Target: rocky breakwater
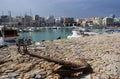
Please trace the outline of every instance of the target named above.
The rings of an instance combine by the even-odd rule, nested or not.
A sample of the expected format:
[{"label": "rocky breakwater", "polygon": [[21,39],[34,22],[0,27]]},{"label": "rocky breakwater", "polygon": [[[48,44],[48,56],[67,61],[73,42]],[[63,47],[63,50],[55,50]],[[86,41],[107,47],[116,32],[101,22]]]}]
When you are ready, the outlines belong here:
[{"label": "rocky breakwater", "polygon": [[120,34],[116,33],[112,34],[109,34],[94,36],[81,38],[77,39],[72,39],[68,41],[72,43],[69,47],[69,49],[73,50],[73,53],[76,58],[82,58],[86,59],[88,63],[92,66],[93,70],[93,74],[91,74],[91,78],[94,79],[120,79]]},{"label": "rocky breakwater", "polygon": [[[120,79],[120,34],[115,34],[109,34],[93,36],[86,37],[74,39],[64,40],[65,39],[50,41],[46,41],[41,43],[38,50],[34,45],[27,48],[29,52],[39,56],[43,56],[47,57],[61,60],[74,62],[77,63],[81,63],[80,59],[85,59],[91,66],[93,70],[93,73],[89,74],[89,76],[85,78],[82,78],[81,79],[116,79]],[[26,54],[24,55],[19,54],[17,51],[17,47],[15,46],[9,46],[9,47],[4,49],[0,49],[0,79],[43,79],[59,79],[60,77],[61,76],[53,72],[58,69],[63,65],[56,64],[53,62],[49,62],[43,59],[36,58]],[[80,79],[79,77],[75,78],[71,77],[68,79]]]}]

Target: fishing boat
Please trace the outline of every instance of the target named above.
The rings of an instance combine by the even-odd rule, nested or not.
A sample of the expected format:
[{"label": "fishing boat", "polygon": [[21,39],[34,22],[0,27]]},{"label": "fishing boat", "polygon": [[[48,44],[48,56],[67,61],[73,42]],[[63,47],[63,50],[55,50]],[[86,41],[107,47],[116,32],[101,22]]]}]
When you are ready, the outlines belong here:
[{"label": "fishing boat", "polygon": [[75,38],[77,38],[85,36],[90,36],[97,35],[99,33],[92,32],[83,28],[76,28],[78,29],[73,29],[72,31],[72,35],[67,36],[68,39]]},{"label": "fishing boat", "polygon": [[18,29],[13,29],[2,26],[0,26],[0,45],[3,45],[7,43],[8,44],[15,43],[16,39],[20,37],[19,36],[17,30]]}]

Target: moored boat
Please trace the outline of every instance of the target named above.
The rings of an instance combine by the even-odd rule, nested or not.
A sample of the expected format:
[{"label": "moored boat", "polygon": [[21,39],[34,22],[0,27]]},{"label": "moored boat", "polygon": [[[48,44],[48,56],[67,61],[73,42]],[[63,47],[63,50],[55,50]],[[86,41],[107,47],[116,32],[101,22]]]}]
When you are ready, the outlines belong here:
[{"label": "moored boat", "polygon": [[72,35],[67,36],[68,39],[75,38],[83,37],[82,36],[82,32],[81,34],[78,30],[74,29],[73,31],[72,29]]},{"label": "moored boat", "polygon": [[77,29],[73,29],[72,31],[72,35],[67,36],[68,39],[75,38],[77,38],[85,36],[90,36],[97,35],[99,33],[92,32],[83,28],[79,28]]},{"label": "moored boat", "polygon": [[13,29],[2,26],[0,26],[0,39],[1,37],[0,41],[1,45],[4,45],[6,42],[8,44],[15,43],[16,39],[20,38],[19,37],[17,29]]}]

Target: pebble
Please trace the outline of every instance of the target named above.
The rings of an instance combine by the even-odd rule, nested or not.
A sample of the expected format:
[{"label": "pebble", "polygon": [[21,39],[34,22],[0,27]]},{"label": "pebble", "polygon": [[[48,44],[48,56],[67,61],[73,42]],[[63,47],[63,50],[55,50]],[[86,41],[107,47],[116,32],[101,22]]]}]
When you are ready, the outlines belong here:
[{"label": "pebble", "polygon": [[19,75],[18,73],[14,72],[9,72],[8,75],[10,77],[15,77]]},{"label": "pebble", "polygon": [[5,73],[9,73],[14,71],[13,70],[6,70]]},{"label": "pebble", "polygon": [[34,77],[37,79],[42,79],[42,76],[39,74]]},{"label": "pebble", "polygon": [[22,78],[24,79],[30,79],[30,77],[29,76],[25,76],[25,77]]}]

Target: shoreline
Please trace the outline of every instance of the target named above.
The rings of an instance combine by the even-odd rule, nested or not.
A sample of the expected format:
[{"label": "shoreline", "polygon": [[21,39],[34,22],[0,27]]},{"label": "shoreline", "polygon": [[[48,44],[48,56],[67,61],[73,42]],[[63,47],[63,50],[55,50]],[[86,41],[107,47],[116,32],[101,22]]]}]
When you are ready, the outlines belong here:
[{"label": "shoreline", "polygon": [[[28,51],[29,51],[35,54],[39,54],[39,55],[53,58],[58,59],[74,62],[80,62],[79,59],[85,59],[87,62],[92,68],[94,73],[90,74],[90,76],[93,77],[89,79],[111,79],[111,78],[115,79],[119,79],[120,77],[120,51],[119,46],[120,48],[120,42],[119,37],[120,39],[120,34],[118,33],[115,33],[111,34],[105,34],[94,36],[85,37],[81,38],[73,39],[64,39],[49,41],[41,42],[40,45],[36,46],[32,45],[28,47]],[[40,75],[45,78],[43,79],[54,79],[58,78],[59,79],[59,75],[53,73],[53,70],[57,69],[58,68],[62,66],[57,64],[56,64],[53,62],[49,62],[42,59],[35,58],[28,55],[22,55],[18,53],[17,52],[17,47],[14,45],[12,45],[7,48],[9,49],[0,49],[1,51],[0,56],[0,60],[6,60],[6,62],[2,64],[0,64],[1,70],[0,68],[1,78],[4,79],[10,77],[10,76],[15,77],[18,79],[26,79],[33,78],[34,75],[38,77]],[[51,75],[48,74],[52,73]],[[41,73],[43,74],[41,75],[40,73]],[[36,49],[38,50],[33,50]],[[5,51],[2,51],[3,50]]]}]

